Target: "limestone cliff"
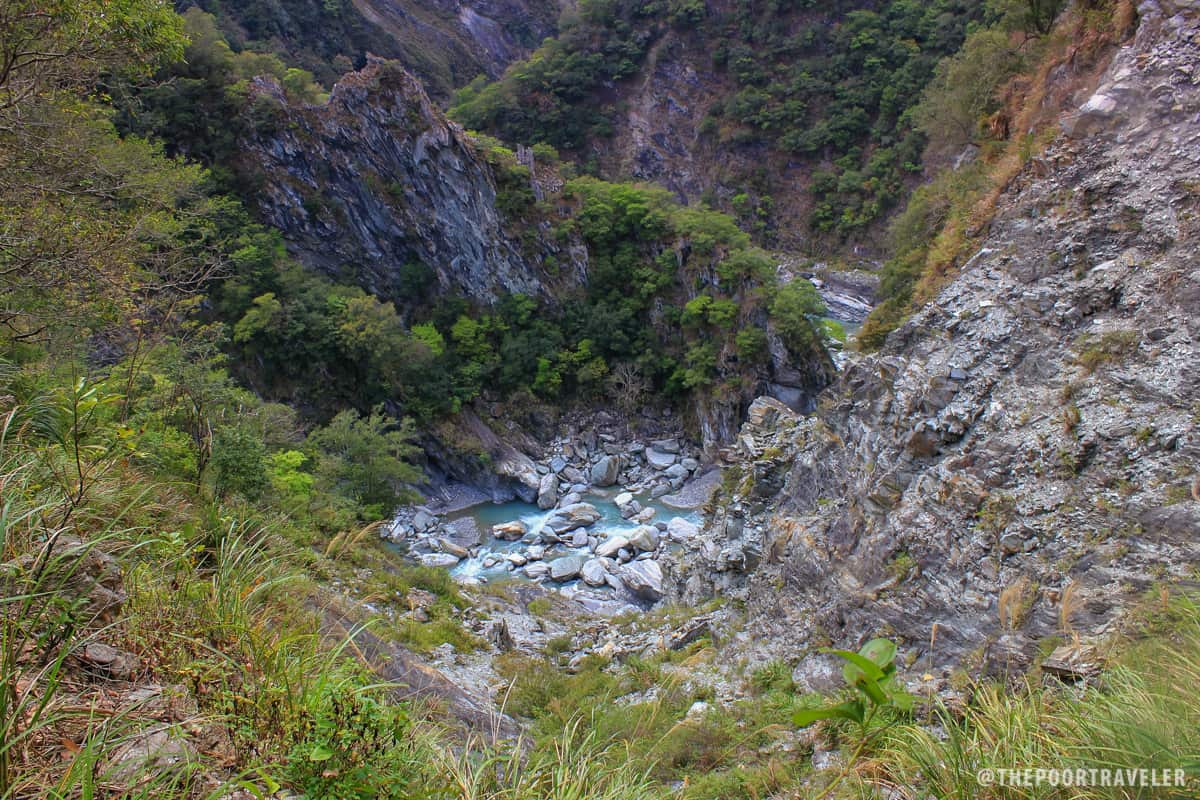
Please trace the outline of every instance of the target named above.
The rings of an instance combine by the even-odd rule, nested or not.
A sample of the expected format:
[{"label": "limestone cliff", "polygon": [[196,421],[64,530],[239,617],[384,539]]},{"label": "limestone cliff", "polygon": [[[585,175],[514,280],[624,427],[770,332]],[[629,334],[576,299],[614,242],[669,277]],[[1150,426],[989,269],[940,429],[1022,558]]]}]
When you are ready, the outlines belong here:
[{"label": "limestone cliff", "polygon": [[553,254],[556,285],[582,282],[586,257],[582,249],[559,245],[537,234],[522,241],[497,207],[496,177],[471,140],[432,103],[418,80],[394,63],[373,59],[364,70],[344,76],[323,106],[289,107],[277,85],[259,78],[251,88],[259,113],[253,135],[245,144],[245,168],[260,177],[259,206],[263,219],[283,232],[290,250],[299,260],[341,280],[356,282],[382,297],[401,300],[414,289],[405,282],[403,265],[417,261],[433,269],[441,290],[461,294],[486,304],[504,292],[550,297],[551,278],[542,265]]},{"label": "limestone cliff", "polygon": [[[768,398],[756,402],[738,442],[725,501],[709,519],[706,533],[670,570],[678,597],[693,601],[716,594],[745,599],[752,624],[746,647],[790,658],[825,642],[854,645],[873,634],[896,636],[940,682],[956,664],[1003,671],[1025,667],[1051,637],[1093,636],[1111,629],[1127,605],[1165,579],[1195,581],[1200,557],[1200,273],[1200,5],[1192,0],[1142,0],[1137,35],[1117,51],[1095,91],[1076,99],[1057,139],[1007,187],[982,247],[938,296],[891,336],[882,352],[853,362],[827,394],[818,415],[804,419]],[[827,663],[806,658],[802,679],[823,686]],[[1068,63],[1057,79],[1070,80]]]}]

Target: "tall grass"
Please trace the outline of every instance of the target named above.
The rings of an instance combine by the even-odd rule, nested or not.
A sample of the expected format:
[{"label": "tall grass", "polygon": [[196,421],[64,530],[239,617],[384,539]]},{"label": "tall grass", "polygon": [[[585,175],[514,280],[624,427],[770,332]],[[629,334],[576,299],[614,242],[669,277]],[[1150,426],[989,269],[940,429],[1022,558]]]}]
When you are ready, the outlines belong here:
[{"label": "tall grass", "polygon": [[1114,800],[1118,798],[1195,796],[1196,788],[1174,794],[1163,788],[1019,786],[981,786],[976,776],[980,769],[1056,768],[1061,769],[1184,769],[1193,781],[1200,782],[1200,654],[1200,609],[1192,597],[1172,599],[1169,611],[1159,611],[1160,623],[1155,631],[1121,642],[1121,655],[1092,686],[1080,689],[1064,686],[1049,678],[1044,684],[1028,682],[1017,692],[992,684],[979,685],[963,708],[938,707],[930,721],[897,726],[859,775],[860,792],[880,783],[899,787],[901,797],[950,799],[1051,798],[1066,800]]},{"label": "tall grass", "polygon": [[627,748],[615,743],[606,743],[581,717],[572,720],[550,744],[530,751],[531,743],[523,740],[498,749],[479,737],[460,750],[435,747],[437,769],[448,777],[452,796],[462,800],[630,800],[649,800],[662,797],[662,788],[651,779],[649,768],[630,758]]}]

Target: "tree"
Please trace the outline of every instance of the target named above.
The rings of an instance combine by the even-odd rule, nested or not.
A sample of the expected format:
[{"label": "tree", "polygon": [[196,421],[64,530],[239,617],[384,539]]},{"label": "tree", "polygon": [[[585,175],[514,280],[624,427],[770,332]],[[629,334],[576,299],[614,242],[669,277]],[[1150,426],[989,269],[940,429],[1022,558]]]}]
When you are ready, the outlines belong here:
[{"label": "tree", "polygon": [[365,417],[352,410],[342,411],[327,425],[314,431],[307,440],[317,453],[316,480],[321,487],[358,503],[364,517],[382,517],[388,515],[399,505],[413,498],[414,493],[402,485],[420,482],[422,472],[409,462],[418,450],[411,442],[415,434],[410,420],[399,424],[384,415],[381,409],[376,409]]},{"label": "tree", "polygon": [[995,29],[984,29],[971,35],[957,54],[940,62],[914,113],[916,123],[929,139],[929,152],[945,158],[953,156],[967,145],[979,141],[981,133],[981,120],[998,105],[997,92],[1002,82],[1015,73],[1021,65],[1020,54],[1010,45],[1008,33]]},{"label": "tree", "polygon": [[224,496],[231,493],[239,493],[251,500],[257,499],[268,484],[266,451],[262,440],[243,428],[235,426],[218,430],[214,436],[211,462],[215,472],[215,488],[217,496]]},{"label": "tree", "polygon": [[808,280],[796,279],[779,287],[771,302],[769,311],[772,325],[782,338],[788,349],[794,353],[800,353],[812,347],[816,340],[816,333],[810,318],[824,314],[826,309],[814,286]]},{"label": "tree", "polygon": [[146,74],[163,61],[178,59],[186,42],[181,23],[171,4],[160,0],[6,0],[0,7],[0,115],[6,115],[24,102],[44,92],[66,89],[87,89],[102,70],[131,70]]}]

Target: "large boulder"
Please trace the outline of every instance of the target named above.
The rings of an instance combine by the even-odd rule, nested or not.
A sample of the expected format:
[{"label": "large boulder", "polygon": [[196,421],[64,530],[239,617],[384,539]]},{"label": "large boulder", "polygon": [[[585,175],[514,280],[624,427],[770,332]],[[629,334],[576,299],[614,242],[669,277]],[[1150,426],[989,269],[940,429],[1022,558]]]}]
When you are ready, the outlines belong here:
[{"label": "large boulder", "polygon": [[438,546],[442,553],[452,555],[459,559],[465,558],[469,557],[469,551],[451,539],[446,538],[438,539]]},{"label": "large boulder", "polygon": [[609,455],[602,458],[591,468],[591,484],[600,487],[607,487],[616,483],[620,470],[620,458],[616,455]]},{"label": "large boulder", "polygon": [[651,526],[647,526],[643,525],[634,530],[628,537],[628,541],[629,545],[646,552],[652,552],[658,548],[660,541],[659,533],[657,529]]},{"label": "large boulder", "polygon": [[561,507],[548,516],[543,524],[543,530],[548,530],[558,535],[593,524],[601,518],[601,514],[592,504],[582,502]]},{"label": "large boulder", "polygon": [[676,517],[667,522],[667,532],[668,538],[675,542],[685,542],[695,537],[699,532],[699,526],[683,518]]},{"label": "large boulder", "polygon": [[537,505],[539,509],[546,510],[553,508],[557,501],[557,495],[560,481],[556,474],[551,473],[544,476],[540,480],[537,497]]},{"label": "large boulder", "polygon": [[469,516],[464,516],[446,523],[442,526],[445,533],[445,538],[462,548],[468,549],[480,545],[482,541],[482,536],[477,521]]},{"label": "large boulder", "polygon": [[595,549],[596,555],[602,557],[615,557],[620,550],[628,546],[629,541],[625,536],[619,535],[613,535],[598,544]]},{"label": "large boulder", "polygon": [[664,470],[675,464],[677,458],[675,454],[665,452],[651,448],[646,451],[646,459],[648,464],[656,470]]},{"label": "large boulder", "polygon": [[593,558],[586,561],[581,568],[580,574],[583,581],[590,586],[599,587],[605,585],[608,571],[606,559],[598,558]]},{"label": "large boulder", "polygon": [[521,539],[527,532],[527,526],[519,520],[497,524],[492,527],[492,534],[495,538],[507,541],[515,541]]},{"label": "large boulder", "polygon": [[629,591],[637,597],[648,602],[656,602],[664,596],[663,583],[663,573],[659,563],[651,559],[632,561],[622,567],[619,574],[622,582]]},{"label": "large boulder", "polygon": [[585,557],[576,555],[563,557],[550,562],[549,567],[550,568],[549,575],[552,580],[561,582],[571,580],[578,577],[586,561]]},{"label": "large boulder", "polygon": [[423,566],[432,567],[450,568],[458,564],[461,558],[450,553],[441,552],[437,553],[431,553],[418,556],[418,560]]}]

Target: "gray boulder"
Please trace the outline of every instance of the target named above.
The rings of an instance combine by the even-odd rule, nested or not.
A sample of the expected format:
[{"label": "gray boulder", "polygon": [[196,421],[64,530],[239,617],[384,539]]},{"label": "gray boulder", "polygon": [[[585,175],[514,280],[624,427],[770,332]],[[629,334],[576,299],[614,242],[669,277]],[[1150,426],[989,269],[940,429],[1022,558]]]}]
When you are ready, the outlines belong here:
[{"label": "gray boulder", "polygon": [[655,449],[648,449],[646,452],[647,463],[656,470],[664,470],[675,464],[677,458],[675,454],[665,452]]},{"label": "gray boulder", "polygon": [[677,517],[670,520],[667,524],[667,532],[668,538],[675,542],[685,542],[695,537],[699,532],[699,526],[683,518]]},{"label": "gray boulder", "polygon": [[596,555],[602,557],[613,557],[622,549],[628,546],[629,540],[624,536],[618,535],[614,535],[597,544],[595,551]]},{"label": "gray boulder", "polygon": [[509,541],[515,541],[522,538],[527,532],[527,528],[525,524],[518,520],[499,524],[492,526],[492,534],[494,538]]},{"label": "gray boulder", "polygon": [[626,588],[638,598],[651,602],[655,602],[663,597],[663,571],[656,560],[641,560],[631,562],[623,566],[620,571],[620,577]]},{"label": "gray boulder", "polygon": [[591,468],[591,483],[596,486],[603,487],[610,486],[616,483],[620,469],[620,457],[615,455],[609,455],[602,458]]},{"label": "gray boulder", "polygon": [[600,558],[593,558],[586,561],[581,568],[580,574],[583,581],[588,585],[597,587],[605,585],[608,572],[605,560]]},{"label": "gray boulder", "polygon": [[579,576],[585,562],[585,557],[576,555],[563,557],[550,562],[549,567],[550,569],[549,574],[551,579],[560,582],[571,580]]},{"label": "gray boulder", "polygon": [[477,521],[468,515],[443,524],[443,529],[445,533],[445,538],[462,548],[469,548],[478,546],[482,541],[482,536]]},{"label": "gray boulder", "polygon": [[553,508],[556,504],[560,480],[556,474],[547,474],[540,479],[537,497],[537,505],[539,509],[546,510]]},{"label": "gray boulder", "polygon": [[642,551],[650,552],[657,549],[660,541],[659,534],[656,528],[649,526],[639,526],[628,538],[628,544]]},{"label": "gray boulder", "polygon": [[561,507],[548,516],[543,525],[543,531],[548,530],[559,535],[593,524],[601,518],[600,512],[591,504],[582,502]]},{"label": "gray boulder", "polygon": [[455,566],[460,561],[460,557],[449,553],[441,552],[443,553],[429,553],[418,556],[418,560],[423,566],[447,568]]}]

